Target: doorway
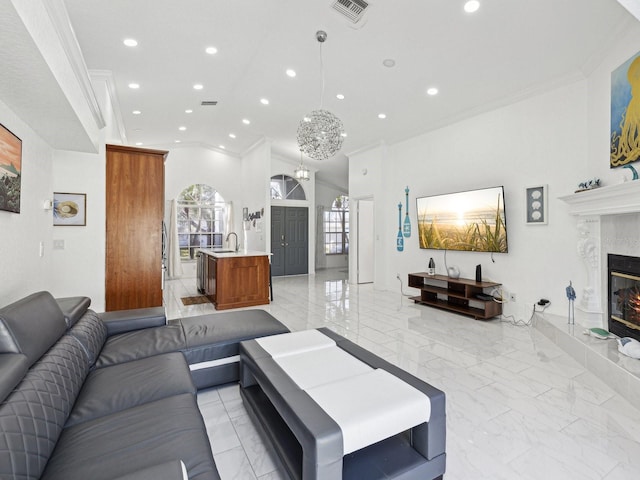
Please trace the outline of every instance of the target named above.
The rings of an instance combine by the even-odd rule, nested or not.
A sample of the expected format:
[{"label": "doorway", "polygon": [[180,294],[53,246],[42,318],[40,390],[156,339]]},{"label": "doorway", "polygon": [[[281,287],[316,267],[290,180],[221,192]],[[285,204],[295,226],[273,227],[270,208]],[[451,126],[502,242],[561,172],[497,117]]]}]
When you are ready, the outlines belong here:
[{"label": "doorway", "polygon": [[308,273],[308,217],[308,207],[295,207],[271,206],[271,249],[272,253],[271,266],[273,276],[298,275]]},{"label": "doorway", "polygon": [[357,284],[374,283],[374,267],[375,263],[374,238],[375,233],[374,224],[374,201],[368,200],[358,200],[357,207]]}]

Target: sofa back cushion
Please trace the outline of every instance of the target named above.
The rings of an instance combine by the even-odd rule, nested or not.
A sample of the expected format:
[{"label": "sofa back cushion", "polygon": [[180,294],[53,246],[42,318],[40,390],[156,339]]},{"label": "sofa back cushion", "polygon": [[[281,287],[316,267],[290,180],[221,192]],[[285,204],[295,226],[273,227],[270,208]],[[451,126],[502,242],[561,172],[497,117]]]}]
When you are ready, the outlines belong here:
[{"label": "sofa back cushion", "polygon": [[89,369],[84,351],[76,338],[65,336],[31,368],[22,381],[0,406],[0,478],[34,480],[40,477],[60,435]]},{"label": "sofa back cushion", "polygon": [[0,353],[23,353],[31,364],[35,363],[66,331],[66,323],[62,312],[56,301],[49,292],[42,291],[28,296],[12,304],[0,309]]}]

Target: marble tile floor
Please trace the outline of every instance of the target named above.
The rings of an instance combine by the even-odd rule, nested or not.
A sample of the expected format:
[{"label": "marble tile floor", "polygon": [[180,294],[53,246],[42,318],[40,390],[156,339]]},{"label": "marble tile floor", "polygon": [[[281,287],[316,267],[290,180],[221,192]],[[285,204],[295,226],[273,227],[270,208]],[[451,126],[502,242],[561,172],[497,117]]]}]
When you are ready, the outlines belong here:
[{"label": "marble tile floor", "polygon": [[[371,285],[348,285],[344,270],[324,270],[314,275],[274,279],[274,302],[264,308],[294,331],[325,326],[330,328],[444,391],[447,396],[447,480],[517,479],[530,480],[570,480],[575,479],[628,480],[640,478],[640,401],[633,405],[561,349],[536,328],[516,326],[499,319],[484,322],[417,305],[397,292],[375,290]],[[223,480],[270,480],[287,478],[270,446],[265,443],[242,405],[237,384],[200,392],[198,399],[208,430],[215,460]],[[194,277],[166,281],[165,303],[169,319],[215,312],[211,305],[183,306],[179,298],[196,294]]]}]

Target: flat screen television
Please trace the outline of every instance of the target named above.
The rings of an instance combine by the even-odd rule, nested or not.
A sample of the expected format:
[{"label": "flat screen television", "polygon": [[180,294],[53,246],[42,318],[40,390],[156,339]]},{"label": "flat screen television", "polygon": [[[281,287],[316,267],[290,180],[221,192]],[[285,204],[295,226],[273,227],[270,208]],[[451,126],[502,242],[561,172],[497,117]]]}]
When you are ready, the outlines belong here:
[{"label": "flat screen television", "polygon": [[507,242],[507,227],[505,213],[504,190],[502,186],[417,198],[417,209],[419,244],[422,249],[437,249],[466,251],[507,253],[508,249]]}]

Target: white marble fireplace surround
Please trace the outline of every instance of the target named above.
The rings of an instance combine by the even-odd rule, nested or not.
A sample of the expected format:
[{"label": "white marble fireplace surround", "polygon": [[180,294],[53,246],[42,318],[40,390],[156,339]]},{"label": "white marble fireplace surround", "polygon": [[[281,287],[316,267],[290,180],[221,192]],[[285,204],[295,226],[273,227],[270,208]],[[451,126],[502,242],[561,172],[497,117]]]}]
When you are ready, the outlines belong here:
[{"label": "white marble fireplace surround", "polygon": [[588,369],[598,376],[633,404],[640,396],[640,360],[630,358],[618,353],[616,340],[600,340],[583,334],[585,328],[594,327],[607,328],[607,257],[609,253],[640,257],[640,181],[636,180],[560,197],[568,206],[569,213],[576,216],[577,236],[577,250],[585,265],[584,287],[577,290],[576,308],[582,315],[576,315],[578,325],[567,325],[567,319],[546,314],[536,325],[544,334]]}]

